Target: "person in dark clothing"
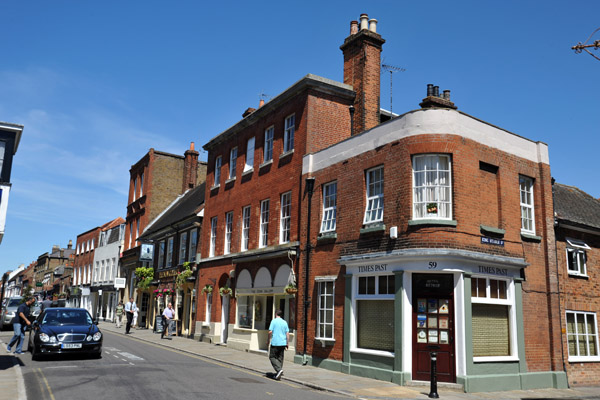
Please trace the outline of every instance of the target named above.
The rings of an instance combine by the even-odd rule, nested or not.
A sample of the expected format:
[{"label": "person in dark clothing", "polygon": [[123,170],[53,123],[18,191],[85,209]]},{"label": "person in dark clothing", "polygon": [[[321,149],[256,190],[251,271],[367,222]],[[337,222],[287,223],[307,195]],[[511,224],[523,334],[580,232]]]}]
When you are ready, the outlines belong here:
[{"label": "person in dark clothing", "polygon": [[43,311],[48,308],[50,308],[52,304],[52,300],[51,300],[50,296],[47,296],[41,303],[41,311]]},{"label": "person in dark clothing", "polygon": [[16,344],[15,354],[24,354],[22,348],[25,338],[25,330],[26,326],[31,326],[30,315],[30,306],[35,303],[35,299],[36,298],[32,297],[25,300],[25,302],[20,305],[14,318],[13,321],[14,336],[10,341],[7,347],[7,352],[10,353],[11,351],[11,347]]}]

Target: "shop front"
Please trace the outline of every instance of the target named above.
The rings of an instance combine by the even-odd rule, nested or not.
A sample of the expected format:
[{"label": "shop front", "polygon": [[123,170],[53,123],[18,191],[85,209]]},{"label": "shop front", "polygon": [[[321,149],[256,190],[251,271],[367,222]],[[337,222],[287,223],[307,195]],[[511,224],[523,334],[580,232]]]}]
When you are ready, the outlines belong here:
[{"label": "shop front", "polygon": [[562,387],[566,382],[562,372],[550,371],[528,373],[525,355],[525,339],[523,319],[522,272],[528,264],[522,259],[460,250],[416,249],[375,256],[370,254],[343,257],[338,261],[346,267],[343,362],[337,363],[331,360],[310,360],[311,363],[357,375],[372,377],[404,385],[412,381],[429,381],[432,352],[437,354],[437,381],[461,384],[467,392],[545,387]]},{"label": "shop front", "polygon": [[236,272],[236,288],[235,292],[236,300],[235,321],[231,321],[227,341],[228,347],[246,351],[267,352],[269,343],[268,338],[268,330],[271,321],[275,316],[275,312],[280,308],[283,312],[283,319],[287,321],[290,331],[289,358],[293,357],[295,347],[296,299],[294,294],[288,294],[285,289],[288,284],[294,281],[292,270],[288,264],[282,264],[277,267],[274,274],[265,266],[260,267],[256,270],[253,279],[250,266],[238,264]]}]

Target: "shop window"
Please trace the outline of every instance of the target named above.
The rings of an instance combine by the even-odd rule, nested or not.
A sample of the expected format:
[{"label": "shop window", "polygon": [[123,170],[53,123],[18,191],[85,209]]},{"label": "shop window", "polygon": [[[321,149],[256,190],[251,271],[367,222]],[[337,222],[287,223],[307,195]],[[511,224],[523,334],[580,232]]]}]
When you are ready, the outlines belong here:
[{"label": "shop window", "polygon": [[241,328],[246,328],[251,329],[253,325],[253,309],[252,311],[253,296],[239,296],[237,303],[237,326]]},{"label": "shop window", "polygon": [[357,277],[357,288],[355,300],[356,308],[355,316],[356,324],[356,348],[373,351],[378,351],[390,353],[394,353],[394,338],[395,334],[394,327],[394,290],[389,289],[395,287],[395,275],[381,275],[379,276],[361,276]]},{"label": "shop window", "polygon": [[590,361],[600,361],[599,351],[597,319],[595,313],[575,311],[566,311],[567,327],[567,335],[569,358],[569,362]]},{"label": "shop window", "polygon": [[[514,303],[511,286],[512,281],[482,277],[471,277],[471,284],[473,352],[474,361],[495,361],[517,356],[514,328]],[[490,340],[491,336],[495,340]]]}]

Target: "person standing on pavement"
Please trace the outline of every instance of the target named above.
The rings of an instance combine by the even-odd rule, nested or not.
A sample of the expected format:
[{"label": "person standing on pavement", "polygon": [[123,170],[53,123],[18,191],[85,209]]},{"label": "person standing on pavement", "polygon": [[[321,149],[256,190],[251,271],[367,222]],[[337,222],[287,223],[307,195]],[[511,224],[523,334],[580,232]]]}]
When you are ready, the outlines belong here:
[{"label": "person standing on pavement", "polygon": [[172,307],[172,303],[168,303],[168,305],[163,312],[162,317],[162,321],[163,329],[161,333],[161,338],[162,340],[166,333],[167,336],[167,340],[168,338],[168,327],[175,315],[174,309]]},{"label": "person standing on pavement", "polygon": [[124,311],[124,306],[122,301],[120,301],[116,308],[115,312],[116,318],[116,327],[119,328],[121,327],[122,322],[122,318]]},{"label": "person standing on pavement", "polygon": [[133,316],[132,323],[132,327],[134,327],[134,329],[138,329],[137,322],[139,309],[138,309],[137,305],[134,305]]},{"label": "person standing on pavement", "polygon": [[269,328],[269,339],[271,347],[269,354],[269,359],[275,371],[274,380],[280,380],[283,373],[284,351],[288,349],[289,335],[289,328],[287,322],[282,318],[283,312],[280,310],[276,310],[276,318],[271,321]]},{"label": "person standing on pavement", "polygon": [[126,316],[127,320],[126,327],[126,334],[129,334],[130,332],[131,327],[133,319],[134,309],[137,307],[132,296],[130,299],[128,303],[126,303],[125,308]]},{"label": "person standing on pavement", "polygon": [[35,297],[27,298],[24,303],[20,304],[15,317],[13,319],[13,323],[14,335],[8,344],[7,348],[7,352],[10,353],[11,351],[11,347],[16,344],[15,354],[24,354],[22,348],[25,338],[25,330],[26,326],[31,326],[30,315],[30,306],[35,303]]}]

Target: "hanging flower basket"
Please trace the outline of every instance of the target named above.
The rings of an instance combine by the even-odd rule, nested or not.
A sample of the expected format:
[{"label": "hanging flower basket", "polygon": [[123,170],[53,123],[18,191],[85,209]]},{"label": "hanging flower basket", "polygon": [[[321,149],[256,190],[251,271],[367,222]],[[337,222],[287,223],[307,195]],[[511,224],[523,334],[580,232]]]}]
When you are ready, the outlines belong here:
[{"label": "hanging flower basket", "polygon": [[286,293],[292,295],[297,293],[298,291],[297,287],[295,285],[291,284],[285,287],[285,289]]},{"label": "hanging flower basket", "polygon": [[427,207],[427,213],[437,213],[438,211],[437,203],[428,203],[426,207]]},{"label": "hanging flower basket", "polygon": [[175,294],[173,293],[175,293],[173,289],[170,289],[166,288],[165,290],[164,288],[162,292],[164,296],[171,296]]},{"label": "hanging flower basket", "polygon": [[208,294],[213,292],[213,286],[208,284],[207,285],[206,284],[202,290],[203,292]]},{"label": "hanging flower basket", "polygon": [[157,289],[156,288],[153,292],[157,298],[161,298],[163,295],[161,291],[162,290]]},{"label": "hanging flower basket", "polygon": [[232,289],[226,286],[222,287],[219,290],[221,296],[226,296],[231,294],[232,293]]}]

